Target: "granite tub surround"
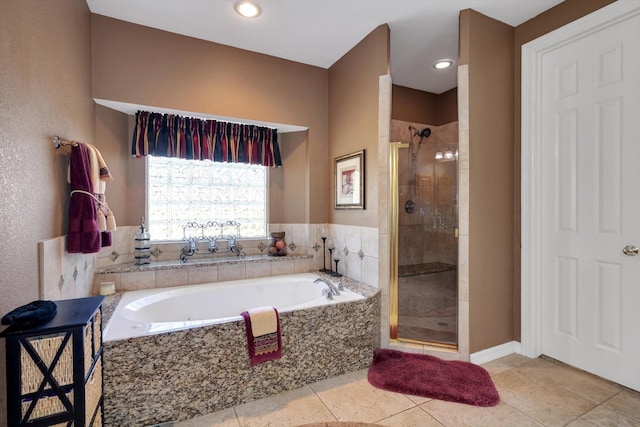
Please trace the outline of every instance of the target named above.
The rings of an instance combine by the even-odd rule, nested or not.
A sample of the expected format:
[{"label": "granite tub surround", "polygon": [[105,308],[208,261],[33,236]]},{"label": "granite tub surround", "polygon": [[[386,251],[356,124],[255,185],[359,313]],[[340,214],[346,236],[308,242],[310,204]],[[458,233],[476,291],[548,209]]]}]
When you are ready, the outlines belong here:
[{"label": "granite tub surround", "polygon": [[[368,285],[346,278],[342,282],[350,289],[367,297],[363,300],[306,309],[280,314],[283,348],[282,359],[251,366],[246,346],[245,326],[243,320],[173,332],[105,343],[104,366],[105,425],[144,426],[162,422],[183,420],[219,410],[328,378],[368,367],[376,349],[380,347],[380,292]],[[113,295],[109,304],[113,304],[117,299]]]}]

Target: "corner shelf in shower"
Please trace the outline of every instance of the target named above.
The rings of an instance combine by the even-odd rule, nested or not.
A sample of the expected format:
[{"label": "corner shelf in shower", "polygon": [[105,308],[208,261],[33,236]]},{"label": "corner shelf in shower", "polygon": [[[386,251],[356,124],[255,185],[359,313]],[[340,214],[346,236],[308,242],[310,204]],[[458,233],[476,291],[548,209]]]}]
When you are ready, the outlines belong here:
[{"label": "corner shelf in shower", "polygon": [[415,264],[400,266],[398,266],[398,277],[406,277],[419,275],[426,274],[432,274],[444,272],[457,270],[457,266],[452,264],[445,263],[439,262],[431,262],[427,263]]}]

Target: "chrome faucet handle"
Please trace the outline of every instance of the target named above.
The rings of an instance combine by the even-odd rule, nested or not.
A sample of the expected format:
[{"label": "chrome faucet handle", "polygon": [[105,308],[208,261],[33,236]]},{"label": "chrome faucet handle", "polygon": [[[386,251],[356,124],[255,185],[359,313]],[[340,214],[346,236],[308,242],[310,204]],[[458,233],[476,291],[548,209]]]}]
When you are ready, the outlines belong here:
[{"label": "chrome faucet handle", "polygon": [[341,279],[340,278],[336,285],[338,290],[341,291],[345,290],[345,287]]},{"label": "chrome faucet handle", "polygon": [[322,291],[322,296],[326,296],[328,300],[332,300],[333,298],[333,292],[332,290],[327,288],[323,288]]}]

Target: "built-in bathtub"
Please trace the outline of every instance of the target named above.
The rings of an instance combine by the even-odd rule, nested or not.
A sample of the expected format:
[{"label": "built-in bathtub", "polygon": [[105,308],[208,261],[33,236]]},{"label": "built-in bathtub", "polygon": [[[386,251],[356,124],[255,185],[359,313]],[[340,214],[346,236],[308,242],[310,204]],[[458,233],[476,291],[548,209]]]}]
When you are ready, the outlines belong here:
[{"label": "built-in bathtub", "polygon": [[[257,399],[327,378],[367,367],[380,344],[380,293],[370,286],[347,279],[342,280],[348,289],[330,301],[321,294],[325,284],[314,282],[318,275],[308,273],[131,292],[118,296],[119,301],[105,329],[104,356],[104,408],[106,425],[143,426],[162,422],[183,420]],[[251,367],[246,346],[245,324],[239,314],[246,309],[266,305],[278,308],[281,324],[283,351],[280,359]]]}]

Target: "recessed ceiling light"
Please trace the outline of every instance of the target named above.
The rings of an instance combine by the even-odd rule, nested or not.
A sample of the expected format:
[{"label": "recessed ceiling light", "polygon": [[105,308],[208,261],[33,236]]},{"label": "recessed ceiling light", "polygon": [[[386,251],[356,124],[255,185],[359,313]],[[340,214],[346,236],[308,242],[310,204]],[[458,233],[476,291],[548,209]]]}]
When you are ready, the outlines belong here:
[{"label": "recessed ceiling light", "polygon": [[449,59],[444,59],[436,62],[433,67],[437,69],[444,69],[450,67],[452,64],[453,66],[453,61]]},{"label": "recessed ceiling light", "polygon": [[251,1],[241,1],[235,4],[236,12],[245,17],[251,18],[256,17],[260,14],[261,11],[259,6]]}]

